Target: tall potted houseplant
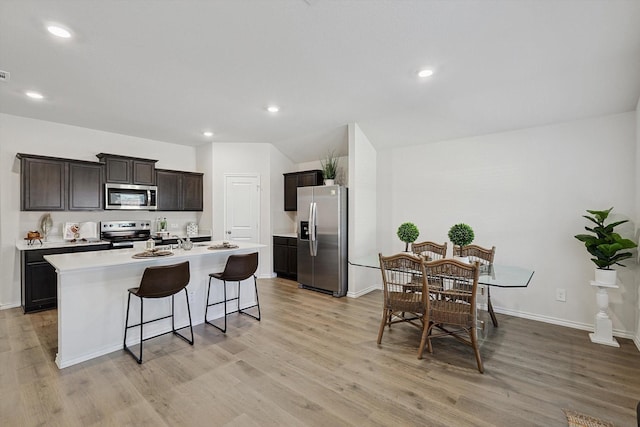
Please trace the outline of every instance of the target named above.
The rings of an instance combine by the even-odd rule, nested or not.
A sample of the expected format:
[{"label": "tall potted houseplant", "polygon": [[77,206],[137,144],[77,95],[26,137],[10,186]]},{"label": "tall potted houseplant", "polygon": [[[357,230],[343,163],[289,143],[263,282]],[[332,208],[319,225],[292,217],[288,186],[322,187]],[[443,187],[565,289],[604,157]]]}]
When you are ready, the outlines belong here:
[{"label": "tall potted houseplant", "polygon": [[613,208],[601,211],[593,210],[586,210],[593,216],[585,215],[582,216],[596,225],[591,227],[585,226],[585,230],[593,234],[579,234],[574,237],[585,244],[587,251],[594,257],[590,259],[597,267],[595,270],[595,281],[599,283],[612,285],[616,283],[617,275],[615,270],[611,268],[614,265],[625,266],[619,262],[633,256],[631,252],[620,252],[625,250],[637,247],[636,243],[629,239],[624,238],[614,231],[616,227],[629,221],[627,220],[622,220],[604,224]]},{"label": "tall potted houseplant", "polygon": [[321,160],[321,166],[325,185],[334,185],[335,179],[337,174],[338,164],[338,157],[336,156],[334,151],[330,151],[325,159]]},{"label": "tall potted houseplant", "polygon": [[459,247],[460,251],[459,256],[462,257],[462,247],[467,245],[471,243],[475,238],[473,230],[470,226],[464,223],[459,223],[452,226],[448,232],[448,236],[450,240],[454,245]]},{"label": "tall potted houseplant", "polygon": [[405,252],[409,251],[408,247],[409,243],[413,243],[419,235],[419,230],[414,224],[409,222],[405,222],[398,227],[397,234],[398,238],[403,242],[405,242]]}]

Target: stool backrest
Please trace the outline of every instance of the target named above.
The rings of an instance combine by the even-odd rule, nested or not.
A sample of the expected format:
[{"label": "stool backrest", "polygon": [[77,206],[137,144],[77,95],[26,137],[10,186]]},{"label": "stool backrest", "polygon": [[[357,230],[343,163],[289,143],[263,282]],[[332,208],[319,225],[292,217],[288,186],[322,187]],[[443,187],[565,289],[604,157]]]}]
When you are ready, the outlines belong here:
[{"label": "stool backrest", "polygon": [[190,278],[189,262],[188,261],[178,264],[164,266],[150,267],[146,268],[144,272],[136,295],[140,297],[151,298],[159,298],[169,296],[175,294],[185,288],[189,282]]},{"label": "stool backrest", "polygon": [[222,274],[222,279],[229,281],[242,281],[252,276],[256,272],[258,265],[258,252],[244,255],[230,255],[228,259],[224,270]]}]

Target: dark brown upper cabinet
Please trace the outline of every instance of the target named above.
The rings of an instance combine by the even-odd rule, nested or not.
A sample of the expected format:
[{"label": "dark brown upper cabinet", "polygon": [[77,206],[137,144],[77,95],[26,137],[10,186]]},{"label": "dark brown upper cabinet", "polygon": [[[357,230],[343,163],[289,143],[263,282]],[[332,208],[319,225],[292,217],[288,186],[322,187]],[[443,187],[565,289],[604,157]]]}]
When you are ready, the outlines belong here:
[{"label": "dark brown upper cabinet", "polygon": [[68,210],[102,210],[104,199],[104,165],[99,163],[74,161],[68,161],[68,175],[69,179],[68,190]]},{"label": "dark brown upper cabinet", "polygon": [[103,164],[104,162],[106,169],[106,182],[111,183],[142,185],[156,185],[156,181],[155,164],[157,160],[146,159],[102,153],[96,155]]},{"label": "dark brown upper cabinet", "polygon": [[67,162],[61,159],[34,156],[18,153],[16,157],[20,158],[21,164],[21,209],[24,211],[61,211],[66,210],[67,170]]},{"label": "dark brown upper cabinet", "polygon": [[322,185],[323,181],[322,170],[309,170],[300,172],[286,173],[284,175],[284,211],[297,211],[297,187]]},{"label": "dark brown upper cabinet", "polygon": [[21,160],[21,211],[54,211],[77,210],[101,210],[103,201],[103,174],[104,166],[98,163],[18,153],[16,157]]},{"label": "dark brown upper cabinet", "polygon": [[203,211],[203,173],[176,171],[172,170],[156,169],[158,193],[157,200],[157,211]]}]

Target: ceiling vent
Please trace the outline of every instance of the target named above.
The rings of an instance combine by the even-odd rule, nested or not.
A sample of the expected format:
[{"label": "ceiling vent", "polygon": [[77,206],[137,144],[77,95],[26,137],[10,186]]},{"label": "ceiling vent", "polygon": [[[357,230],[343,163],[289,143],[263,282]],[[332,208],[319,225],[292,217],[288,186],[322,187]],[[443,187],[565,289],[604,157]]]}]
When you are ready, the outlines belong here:
[{"label": "ceiling vent", "polygon": [[10,78],[10,73],[7,71],[0,70],[0,81],[8,81]]}]

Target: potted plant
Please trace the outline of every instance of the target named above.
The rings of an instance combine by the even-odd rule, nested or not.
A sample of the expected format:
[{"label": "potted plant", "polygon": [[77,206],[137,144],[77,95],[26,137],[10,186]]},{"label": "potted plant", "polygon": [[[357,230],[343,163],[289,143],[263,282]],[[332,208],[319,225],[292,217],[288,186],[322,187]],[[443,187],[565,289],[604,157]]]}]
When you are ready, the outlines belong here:
[{"label": "potted plant", "polygon": [[399,226],[397,231],[397,235],[402,242],[405,242],[405,252],[408,252],[408,247],[409,243],[413,243],[419,235],[419,230],[414,224],[409,222],[405,222]]},{"label": "potted plant", "polygon": [[614,265],[625,266],[619,262],[632,256],[632,252],[619,252],[628,249],[637,248],[637,244],[630,239],[622,238],[618,233],[614,232],[614,228],[629,221],[627,220],[616,221],[605,225],[605,223],[613,207],[605,211],[587,210],[592,216],[584,215],[582,216],[596,225],[592,227],[585,226],[585,229],[593,234],[579,234],[574,237],[585,244],[587,251],[594,257],[590,259],[597,267],[595,271],[595,281],[599,283],[612,285],[616,283],[616,270],[610,268]]},{"label": "potted plant", "polygon": [[326,158],[323,160],[321,160],[321,166],[325,185],[334,185],[334,181],[336,177],[337,173],[338,163],[338,158],[333,150],[328,153]]},{"label": "potted plant", "polygon": [[462,258],[462,247],[467,245],[471,243],[474,239],[474,233],[472,228],[468,225],[464,223],[459,223],[452,226],[448,232],[448,236],[450,240],[455,246],[459,246],[460,250],[459,256]]}]

